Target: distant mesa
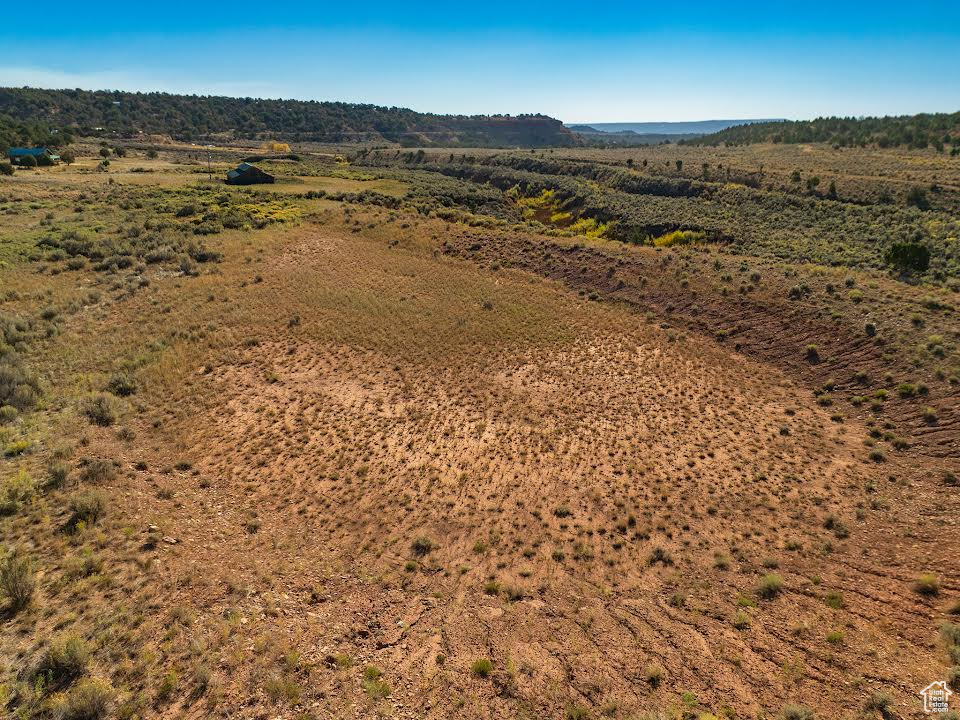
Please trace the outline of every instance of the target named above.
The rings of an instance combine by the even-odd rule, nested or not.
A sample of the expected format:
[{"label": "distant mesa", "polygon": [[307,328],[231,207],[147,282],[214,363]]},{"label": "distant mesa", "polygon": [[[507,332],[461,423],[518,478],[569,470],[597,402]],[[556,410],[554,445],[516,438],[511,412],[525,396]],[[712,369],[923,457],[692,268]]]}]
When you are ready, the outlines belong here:
[{"label": "distant mesa", "polygon": [[595,123],[566,126],[573,131],[583,133],[599,133],[610,134],[633,133],[639,135],[703,135],[717,132],[735,126],[782,121],[777,119],[728,119],[679,122],[632,122],[610,123]]},{"label": "distant mesa", "polygon": [[586,131],[609,133],[632,132],[639,134],[706,134],[720,131],[734,126],[774,122],[782,122],[782,119],[739,119],[667,122],[631,122],[609,123],[592,123],[580,125],[567,125],[571,130],[578,131],[582,128]]},{"label": "distant mesa", "polygon": [[713,120],[682,122],[633,122],[611,123],[570,124],[566,127],[589,143],[632,145],[645,145],[685,141],[690,141],[737,126],[758,123],[779,122],[774,120],[748,119],[733,119],[731,120]]}]

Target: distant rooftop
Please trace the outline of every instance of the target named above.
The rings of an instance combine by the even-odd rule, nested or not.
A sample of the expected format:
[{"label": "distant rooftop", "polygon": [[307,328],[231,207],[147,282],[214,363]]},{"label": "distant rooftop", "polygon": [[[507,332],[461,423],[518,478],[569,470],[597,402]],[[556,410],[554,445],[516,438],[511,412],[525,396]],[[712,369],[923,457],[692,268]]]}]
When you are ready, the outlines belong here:
[{"label": "distant rooftop", "polygon": [[22,157],[29,156],[38,157],[49,154],[52,154],[47,148],[41,147],[35,148],[9,148],[8,155],[12,157]]}]

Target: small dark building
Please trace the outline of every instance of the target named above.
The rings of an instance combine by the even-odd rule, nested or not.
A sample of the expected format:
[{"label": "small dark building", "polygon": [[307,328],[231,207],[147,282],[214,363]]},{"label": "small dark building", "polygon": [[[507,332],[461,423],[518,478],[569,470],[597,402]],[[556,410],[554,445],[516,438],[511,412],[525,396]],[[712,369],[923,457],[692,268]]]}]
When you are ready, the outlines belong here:
[{"label": "small dark building", "polygon": [[226,180],[227,184],[235,185],[268,184],[275,182],[275,177],[248,163],[243,162],[233,170],[228,171]]},{"label": "small dark building", "polygon": [[24,159],[28,157],[33,157],[37,165],[51,165],[59,162],[60,157],[44,147],[37,147],[35,148],[10,148],[7,154],[12,164],[23,164]]}]

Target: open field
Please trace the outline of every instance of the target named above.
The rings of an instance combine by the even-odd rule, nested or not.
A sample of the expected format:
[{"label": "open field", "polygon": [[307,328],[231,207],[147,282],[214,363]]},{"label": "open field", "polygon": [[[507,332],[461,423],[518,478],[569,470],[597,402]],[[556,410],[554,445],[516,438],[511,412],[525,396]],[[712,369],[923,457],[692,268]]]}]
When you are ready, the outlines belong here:
[{"label": "open field", "polygon": [[[5,604],[0,637],[0,702],[13,718],[317,718],[903,718],[924,717],[920,689],[938,679],[960,690],[960,372],[958,164],[932,151],[842,149],[821,146],[673,147],[523,151],[345,148],[265,163],[277,184],[242,188],[207,181],[206,150],[171,144],[151,158],[138,146],[102,166],[94,142],[75,164],[0,177],[0,584]],[[891,248],[919,246],[930,251],[928,266],[904,266]],[[240,148],[211,149],[216,178],[244,155]]]}]

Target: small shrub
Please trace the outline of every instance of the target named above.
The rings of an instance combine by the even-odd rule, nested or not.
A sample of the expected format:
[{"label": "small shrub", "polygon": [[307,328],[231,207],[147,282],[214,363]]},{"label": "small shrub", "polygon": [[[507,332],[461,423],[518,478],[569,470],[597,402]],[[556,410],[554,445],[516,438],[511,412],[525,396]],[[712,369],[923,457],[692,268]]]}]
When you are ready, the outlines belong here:
[{"label": "small shrub", "polygon": [[80,471],[79,479],[82,483],[93,484],[103,484],[113,481],[117,475],[117,470],[115,464],[111,461],[101,458],[93,458],[87,460],[83,465]]},{"label": "small shrub", "polygon": [[939,629],[941,637],[949,644],[954,645],[960,645],[960,624],[945,622],[940,625]]},{"label": "small shrub", "polygon": [[879,712],[886,716],[893,701],[890,695],[882,691],[874,691],[864,704],[864,709],[869,712]]},{"label": "small shrub", "polygon": [[951,667],[948,673],[947,683],[955,691],[960,691],[960,665]]},{"label": "small shrub", "polygon": [[5,446],[3,453],[5,457],[18,457],[25,454],[32,444],[27,440],[23,439],[21,440],[14,441]]},{"label": "small shrub", "polygon": [[36,485],[31,475],[21,467],[16,473],[0,481],[0,516],[11,515],[20,511],[20,509],[32,500],[36,492]]},{"label": "small shrub", "polygon": [[842,609],[845,604],[841,593],[836,591],[832,591],[825,594],[824,601],[827,606],[836,609]]},{"label": "small shrub", "polygon": [[115,423],[117,418],[117,413],[114,401],[106,393],[98,393],[85,399],[81,405],[81,412],[90,422],[99,426],[109,426]]},{"label": "small shrub", "polygon": [[936,596],[939,592],[940,588],[937,576],[929,573],[924,573],[918,577],[913,586],[913,590],[920,595],[929,596]]},{"label": "small shrub", "polygon": [[200,663],[193,669],[193,679],[196,686],[190,695],[194,698],[198,698],[203,696],[209,690],[212,679],[212,671],[209,665],[205,663]]},{"label": "small shrub", "polygon": [[117,374],[112,377],[106,386],[106,390],[114,395],[121,397],[126,397],[137,393],[137,383],[133,377],[127,374]]},{"label": "small shrub", "polygon": [[389,696],[390,692],[390,688],[388,684],[382,680],[382,673],[376,666],[368,666],[364,671],[364,677],[362,685],[367,694],[374,700],[381,700]]},{"label": "small shrub", "polygon": [[81,552],[79,556],[70,559],[65,568],[65,576],[71,579],[81,579],[102,573],[103,568],[103,560],[95,554],[91,548],[84,548]]},{"label": "small shrub", "polygon": [[706,238],[706,233],[701,231],[687,230],[676,230],[654,238],[650,238],[650,243],[656,247],[671,247],[675,245],[682,245],[699,242]]},{"label": "small shrub", "polygon": [[504,593],[508,600],[512,602],[518,602],[529,597],[529,593],[519,586],[510,584],[504,588]]},{"label": "small shrub", "polygon": [[91,526],[100,520],[106,514],[107,500],[105,493],[95,490],[80,491],[71,497],[68,506],[71,513],[70,525],[76,526],[78,522],[82,522],[87,526]]},{"label": "small shrub", "polygon": [[647,665],[644,671],[644,676],[648,684],[653,688],[659,687],[662,683],[665,675],[665,672],[662,667],[652,662],[651,664]]},{"label": "small shrub", "polygon": [[917,387],[910,383],[901,383],[897,389],[898,395],[902,398],[909,398],[915,396],[917,393]]},{"label": "small shrub", "polygon": [[907,192],[905,200],[907,205],[921,209],[925,209],[929,208],[929,203],[925,189],[918,186],[914,186]]},{"label": "small shrub", "polygon": [[472,674],[478,677],[485,678],[489,676],[493,669],[493,665],[492,661],[486,658],[483,658],[475,661],[471,666],[471,670]]},{"label": "small shrub", "polygon": [[47,684],[51,686],[60,686],[68,683],[84,674],[90,658],[90,649],[82,638],[75,636],[70,636],[58,640],[51,644],[41,661],[37,669],[37,674],[43,676]]},{"label": "small shrub", "polygon": [[652,566],[653,565],[659,563],[665,566],[673,565],[674,562],[672,556],[668,550],[658,546],[652,550],[648,558],[648,565]]},{"label": "small shrub", "polygon": [[63,699],[56,709],[55,716],[61,720],[100,720],[109,716],[113,706],[114,692],[110,685],[100,679],[87,679],[77,683]]},{"label": "small shrub", "polygon": [[779,716],[780,720],[815,720],[815,713],[807,707],[789,704],[784,706]]},{"label": "small shrub", "polygon": [[764,599],[771,599],[777,596],[783,590],[783,581],[780,575],[775,573],[771,573],[764,576],[759,583],[756,590],[758,596]]},{"label": "small shrub", "polygon": [[47,479],[47,487],[51,489],[59,489],[66,486],[69,476],[70,469],[67,464],[60,462],[54,462],[49,465]]},{"label": "small shrub", "polygon": [[574,545],[572,553],[572,556],[575,560],[582,561],[593,559],[594,553],[590,546],[581,541],[577,541]]},{"label": "small shrub", "polygon": [[788,299],[798,299],[810,295],[812,291],[807,284],[800,284],[790,288],[788,292]]},{"label": "small shrub", "polygon": [[179,680],[179,676],[175,670],[169,670],[164,676],[157,690],[156,697],[157,701],[162,703],[171,699],[177,687]]},{"label": "small shrub", "polygon": [[26,607],[31,602],[36,583],[32,561],[24,554],[15,551],[7,555],[0,566],[0,590],[7,597],[12,610],[18,611]]},{"label": "small shrub", "polygon": [[411,549],[416,556],[425,556],[435,549],[435,545],[429,537],[422,536],[414,540],[411,544]]}]

